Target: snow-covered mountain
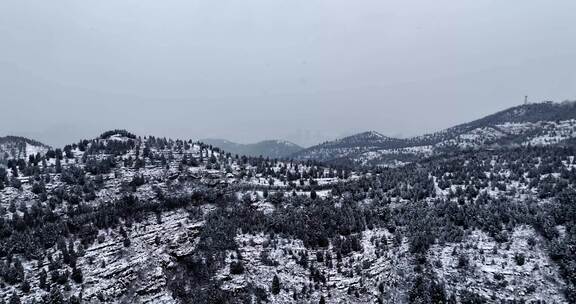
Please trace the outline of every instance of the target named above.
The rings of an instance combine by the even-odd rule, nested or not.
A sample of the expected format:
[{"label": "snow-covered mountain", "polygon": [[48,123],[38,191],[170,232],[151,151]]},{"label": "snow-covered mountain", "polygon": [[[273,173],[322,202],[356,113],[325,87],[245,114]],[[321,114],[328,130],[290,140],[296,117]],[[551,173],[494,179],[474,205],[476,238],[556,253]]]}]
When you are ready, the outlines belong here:
[{"label": "snow-covered mountain", "polygon": [[14,136],[6,136],[4,137],[0,137],[0,162],[5,161],[9,159],[20,159],[18,158],[27,159],[31,155],[35,156],[38,154],[42,155],[47,152],[50,147],[46,145],[35,140],[29,139],[24,137]]},{"label": "snow-covered mountain", "polygon": [[[573,303],[576,298],[576,223],[574,199],[576,195],[576,148],[551,145],[506,147],[502,149],[463,150],[418,161],[400,168],[375,168],[355,167],[351,170],[314,163],[234,155],[204,143],[136,135],[117,129],[46,153],[40,159],[11,161],[0,172],[0,302],[17,303],[239,303],[485,303]],[[340,149],[362,144],[379,149],[394,140],[372,132],[332,143]],[[508,123],[507,132],[524,132],[524,123]],[[405,146],[406,153],[424,153]],[[535,122],[539,129],[548,127]]]},{"label": "snow-covered mountain", "polygon": [[346,161],[364,165],[387,166],[396,166],[412,162],[423,158],[457,149],[470,149],[510,147],[520,145],[548,145],[557,144],[576,137],[576,103],[572,102],[556,103],[544,102],[546,103],[528,104],[514,107],[474,121],[429,134],[403,139],[386,137],[374,132],[361,133],[344,139],[325,143],[304,150],[292,155],[297,159],[314,159],[322,161],[335,162]]},{"label": "snow-covered mountain", "polygon": [[234,154],[258,157],[259,156],[274,158],[283,158],[298,152],[302,150],[303,148],[291,142],[282,140],[266,140],[251,144],[241,144],[222,139],[203,139],[200,141]]},{"label": "snow-covered mountain", "polygon": [[353,157],[362,153],[378,149],[385,148],[400,147],[404,145],[404,141],[401,139],[391,138],[374,131],[369,131],[323,143],[295,153],[292,156],[297,159],[304,160],[311,160],[328,161],[337,159]]}]

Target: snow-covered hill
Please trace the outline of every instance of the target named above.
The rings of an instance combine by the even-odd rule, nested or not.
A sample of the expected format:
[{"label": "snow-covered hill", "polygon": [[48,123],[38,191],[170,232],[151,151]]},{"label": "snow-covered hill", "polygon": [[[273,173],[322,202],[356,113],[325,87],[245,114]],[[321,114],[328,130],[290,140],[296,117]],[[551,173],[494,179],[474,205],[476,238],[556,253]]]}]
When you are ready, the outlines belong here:
[{"label": "snow-covered hill", "polygon": [[234,154],[250,156],[256,157],[260,156],[272,158],[283,158],[298,152],[302,150],[303,148],[293,143],[282,140],[267,140],[251,144],[241,144],[221,139],[203,139],[200,141]]},{"label": "snow-covered hill", "polygon": [[499,148],[520,145],[549,145],[558,144],[576,137],[576,105],[573,101],[558,104],[548,103],[528,104],[508,109],[472,122],[460,125],[437,132],[405,139],[397,139],[381,136],[367,136],[367,134],[378,134],[374,132],[367,132],[352,136],[346,139],[329,142],[304,150],[294,155],[295,159],[316,159],[322,161],[340,161],[344,159],[357,164],[379,166],[397,166],[416,161],[423,158],[457,149]]},{"label": "snow-covered hill", "polygon": [[[112,130],[92,140],[86,140],[43,154],[40,161],[10,162],[8,170],[0,170],[0,228],[3,232],[0,238],[0,266],[4,265],[6,251],[12,256],[8,268],[23,265],[16,278],[9,277],[4,268],[0,269],[0,299],[10,300],[15,294],[25,303],[55,296],[91,303],[109,302],[176,303],[176,298],[172,294],[168,272],[172,271],[180,258],[189,256],[195,245],[194,238],[203,225],[204,218],[224,200],[243,199],[265,209],[273,205],[263,200],[276,201],[283,199],[277,193],[286,191],[286,197],[292,192],[305,196],[316,195],[324,197],[323,189],[352,178],[352,174],[320,167],[257,158],[239,157],[202,143],[151,137],[139,137],[124,130]],[[12,221],[22,217],[27,218],[32,211],[34,217],[47,212],[60,221],[80,214],[84,216],[105,216],[104,223],[76,226],[74,235],[53,230],[50,237],[35,235],[31,243],[20,244],[18,235],[11,233],[5,234],[4,218]],[[136,215],[138,219],[127,219],[117,213],[125,203],[130,204],[129,218]],[[55,227],[34,227],[39,231],[49,231]],[[47,284],[41,277],[44,270],[48,273]],[[42,250],[42,257],[30,251]],[[58,241],[64,241],[64,249],[59,248]],[[73,261],[68,260],[71,252],[75,252]],[[198,199],[198,206],[187,205]],[[14,265],[13,256],[19,261]],[[61,283],[56,283],[62,275]]]},{"label": "snow-covered hill", "polygon": [[[479,303],[526,302],[573,303],[576,298],[575,285],[576,209],[573,203],[576,194],[576,148],[550,145],[534,146],[525,141],[513,148],[468,150],[433,157],[399,168],[357,168],[350,170],[314,163],[241,156],[198,142],[136,135],[117,129],[100,136],[48,152],[39,159],[10,161],[7,168],[0,168],[0,299],[10,303],[139,303]],[[510,134],[530,134],[530,140],[553,141],[569,132],[571,121],[551,123],[510,123],[479,131],[482,138],[498,140]],[[457,143],[475,141],[474,133],[466,133],[453,143],[389,149],[390,153],[434,154],[433,150]],[[390,139],[373,132],[364,134],[360,141],[385,145]],[[339,148],[357,144],[358,136],[337,142]],[[535,134],[534,129],[548,131]]]},{"label": "snow-covered hill", "polygon": [[50,147],[37,141],[22,137],[14,136],[6,136],[4,137],[0,137],[0,163],[9,159],[20,159],[18,158],[27,159],[30,155],[36,156],[37,154],[44,155],[48,150]]},{"label": "snow-covered hill", "polygon": [[383,148],[401,147],[405,145],[403,139],[397,139],[385,136],[375,131],[369,131],[331,141],[303,150],[292,155],[294,158],[304,160],[312,160],[327,161],[336,159],[352,157],[361,153],[378,149]]}]

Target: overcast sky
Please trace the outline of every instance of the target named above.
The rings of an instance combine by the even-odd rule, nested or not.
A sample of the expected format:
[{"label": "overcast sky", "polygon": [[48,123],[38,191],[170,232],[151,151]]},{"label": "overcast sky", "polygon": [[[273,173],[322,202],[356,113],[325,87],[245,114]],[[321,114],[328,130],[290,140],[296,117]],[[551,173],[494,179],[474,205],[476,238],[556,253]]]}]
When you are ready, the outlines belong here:
[{"label": "overcast sky", "polygon": [[250,142],[272,138],[288,139],[303,145],[358,131],[375,130],[387,135],[406,136],[435,131],[522,103],[525,94],[533,101],[574,99],[576,95],[576,0],[434,0],[49,0],[0,0],[0,134],[26,135],[53,145],[60,145],[95,136],[107,129],[126,128],[138,134],[190,138],[218,137],[240,142]]}]

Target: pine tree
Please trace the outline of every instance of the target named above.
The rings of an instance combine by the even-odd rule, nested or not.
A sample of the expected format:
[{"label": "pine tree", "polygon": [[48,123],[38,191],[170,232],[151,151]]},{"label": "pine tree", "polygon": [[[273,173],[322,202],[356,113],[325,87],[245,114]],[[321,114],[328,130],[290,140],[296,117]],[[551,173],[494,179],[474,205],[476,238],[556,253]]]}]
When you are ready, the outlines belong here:
[{"label": "pine tree", "polygon": [[9,211],[12,213],[16,212],[16,206],[14,201],[12,200],[9,205],[8,210]]},{"label": "pine tree", "polygon": [[75,282],[79,284],[83,282],[83,275],[81,269],[77,267],[74,267],[72,271],[71,277],[74,281]]},{"label": "pine tree", "polygon": [[310,198],[313,200],[315,200],[317,198],[317,194],[313,189],[310,194]]},{"label": "pine tree", "polygon": [[39,275],[39,287],[42,289],[46,290],[47,285],[46,284],[47,278],[47,274],[45,270],[43,269],[41,269],[41,271]]},{"label": "pine tree", "polygon": [[272,294],[276,295],[280,293],[280,281],[277,275],[274,275],[272,282],[272,288],[271,290]]},{"label": "pine tree", "polygon": [[29,281],[26,279],[25,278],[21,285],[21,290],[25,293],[29,293],[31,288]]}]

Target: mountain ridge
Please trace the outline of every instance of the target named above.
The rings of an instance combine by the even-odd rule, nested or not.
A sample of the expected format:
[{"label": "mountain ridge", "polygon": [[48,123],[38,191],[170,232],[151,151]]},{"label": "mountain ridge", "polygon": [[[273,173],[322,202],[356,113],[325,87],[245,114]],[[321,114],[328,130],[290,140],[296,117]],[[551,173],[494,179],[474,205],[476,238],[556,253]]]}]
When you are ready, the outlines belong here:
[{"label": "mountain ridge", "polygon": [[[475,120],[438,131],[408,138],[398,138],[388,137],[374,131],[363,132],[340,139],[323,143],[303,150],[291,155],[296,159],[305,160],[312,159],[323,161],[339,161],[345,159],[365,164],[392,163],[404,162],[411,159],[418,158],[455,148],[479,148],[494,145],[533,144],[543,144],[547,142],[560,141],[576,136],[569,132],[572,128],[571,120],[576,119],[576,102],[567,101],[562,103],[545,102],[515,106]],[[562,140],[552,140],[557,131],[563,134]],[[389,157],[392,153],[399,157]],[[387,155],[382,157],[378,153]]]},{"label": "mountain ridge", "polygon": [[203,143],[217,147],[227,152],[240,155],[252,156],[256,157],[260,156],[272,158],[284,158],[303,149],[303,148],[296,144],[285,140],[265,140],[249,144],[242,144],[223,139],[208,138],[199,140]]}]

